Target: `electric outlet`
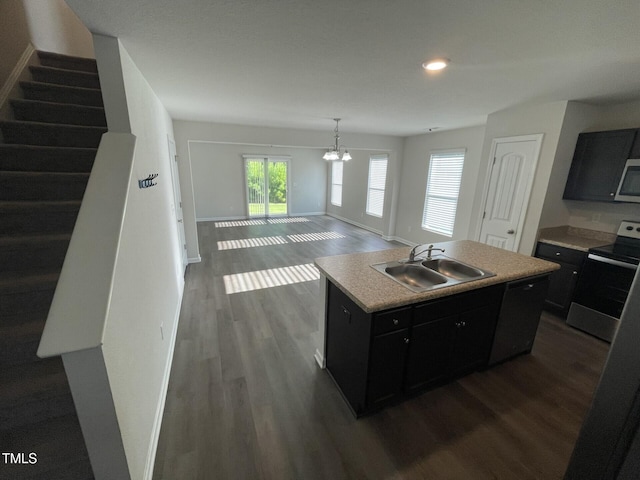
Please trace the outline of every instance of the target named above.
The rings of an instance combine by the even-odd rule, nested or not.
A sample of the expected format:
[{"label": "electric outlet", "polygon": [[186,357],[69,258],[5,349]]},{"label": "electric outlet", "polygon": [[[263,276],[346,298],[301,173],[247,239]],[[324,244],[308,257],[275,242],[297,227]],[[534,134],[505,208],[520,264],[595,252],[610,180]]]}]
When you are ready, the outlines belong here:
[{"label": "electric outlet", "polygon": [[412,231],[412,226],[408,226],[407,229],[407,230],[410,234]]}]

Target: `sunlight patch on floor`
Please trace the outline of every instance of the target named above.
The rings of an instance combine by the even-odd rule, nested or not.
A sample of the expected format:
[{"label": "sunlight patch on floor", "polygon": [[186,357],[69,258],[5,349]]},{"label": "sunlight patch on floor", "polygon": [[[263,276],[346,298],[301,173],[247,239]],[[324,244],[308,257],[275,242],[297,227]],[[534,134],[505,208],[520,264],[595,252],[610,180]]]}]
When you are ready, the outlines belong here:
[{"label": "sunlight patch on floor", "polygon": [[214,223],[215,228],[233,227],[244,226],[264,225],[271,224],[277,224],[298,223],[309,222],[309,219],[302,217],[287,217],[285,218],[254,219],[246,220],[220,221]]},{"label": "sunlight patch on floor", "polygon": [[234,240],[218,241],[217,244],[218,250],[227,250],[243,248],[248,248],[284,244],[288,243],[284,237],[280,236],[273,236],[269,237],[259,237],[243,239]]},{"label": "sunlight patch on floor", "polygon": [[309,222],[308,218],[302,217],[290,217],[286,218],[271,218],[266,221],[270,224],[277,224],[294,223],[298,223]]},{"label": "sunlight patch on floor", "polygon": [[318,270],[312,263],[307,264],[298,265],[234,274],[223,276],[226,294],[232,294],[298,283],[318,280],[320,276]]},{"label": "sunlight patch on floor", "polygon": [[231,240],[219,241],[217,243],[218,250],[230,250],[234,249],[247,248],[295,243],[328,240],[346,238],[346,236],[337,232],[330,231],[326,232],[319,232],[303,234],[298,234],[286,235],[286,238],[282,236],[258,237]]},{"label": "sunlight patch on floor", "polygon": [[303,242],[324,240],[333,239],[346,238],[346,236],[337,232],[330,231],[328,232],[319,232],[315,233],[299,234],[287,235],[288,239],[293,242]]},{"label": "sunlight patch on floor", "polygon": [[227,221],[215,222],[215,228],[231,227],[244,226],[263,225],[267,225],[266,219],[258,219],[256,220],[247,220]]}]

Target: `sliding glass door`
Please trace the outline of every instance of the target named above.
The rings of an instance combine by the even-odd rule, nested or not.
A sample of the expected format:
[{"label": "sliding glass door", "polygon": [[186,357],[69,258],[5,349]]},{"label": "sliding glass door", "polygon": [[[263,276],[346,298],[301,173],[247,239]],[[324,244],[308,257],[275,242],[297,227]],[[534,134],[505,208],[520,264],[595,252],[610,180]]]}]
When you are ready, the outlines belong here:
[{"label": "sliding glass door", "polygon": [[288,159],[280,157],[257,157],[245,156],[245,173],[247,197],[248,217],[285,216],[289,214],[288,193]]}]

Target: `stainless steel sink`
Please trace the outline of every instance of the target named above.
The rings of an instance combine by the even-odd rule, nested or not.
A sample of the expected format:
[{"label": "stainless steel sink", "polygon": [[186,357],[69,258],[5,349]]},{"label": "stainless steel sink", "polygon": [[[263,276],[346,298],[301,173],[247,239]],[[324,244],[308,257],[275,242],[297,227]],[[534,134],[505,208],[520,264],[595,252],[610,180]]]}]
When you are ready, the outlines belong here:
[{"label": "stainless steel sink", "polygon": [[495,274],[441,255],[421,262],[409,263],[405,261],[395,261],[371,265],[371,267],[414,292],[419,293],[494,276]]},{"label": "stainless steel sink", "polygon": [[485,276],[485,272],[477,268],[452,259],[439,257],[424,261],[423,260],[422,265],[445,276],[458,280],[467,281],[484,277]]},{"label": "stainless steel sink", "polygon": [[433,270],[423,268],[418,264],[400,264],[385,267],[384,272],[400,283],[419,289],[428,289],[447,282],[447,278]]}]

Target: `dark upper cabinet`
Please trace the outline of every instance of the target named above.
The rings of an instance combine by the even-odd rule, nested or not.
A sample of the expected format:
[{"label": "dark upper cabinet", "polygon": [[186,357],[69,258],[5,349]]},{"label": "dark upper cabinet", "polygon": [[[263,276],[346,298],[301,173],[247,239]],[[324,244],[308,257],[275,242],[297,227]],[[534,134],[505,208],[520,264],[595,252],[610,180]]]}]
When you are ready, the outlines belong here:
[{"label": "dark upper cabinet", "polygon": [[632,147],[640,156],[640,144],[634,145],[637,129],[626,129],[610,131],[583,133],[579,135],[563,197],[564,199],[613,202],[616,190],[622,175],[626,160],[632,156]]}]

